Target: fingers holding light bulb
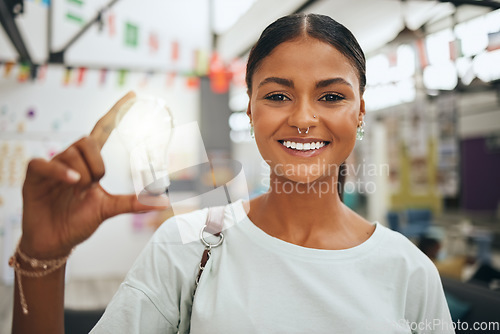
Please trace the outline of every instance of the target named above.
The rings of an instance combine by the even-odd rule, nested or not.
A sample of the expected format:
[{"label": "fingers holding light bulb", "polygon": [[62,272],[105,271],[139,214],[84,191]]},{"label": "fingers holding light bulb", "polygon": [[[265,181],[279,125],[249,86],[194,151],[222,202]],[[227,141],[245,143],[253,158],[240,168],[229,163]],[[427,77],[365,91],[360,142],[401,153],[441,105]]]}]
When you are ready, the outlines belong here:
[{"label": "fingers holding light bulb", "polygon": [[118,112],[124,104],[136,97],[136,92],[130,91],[119,100],[113,106],[96,124],[91,132],[90,137],[93,137],[96,141],[100,150],[103,147],[112,131],[115,127],[116,121],[116,116]]}]

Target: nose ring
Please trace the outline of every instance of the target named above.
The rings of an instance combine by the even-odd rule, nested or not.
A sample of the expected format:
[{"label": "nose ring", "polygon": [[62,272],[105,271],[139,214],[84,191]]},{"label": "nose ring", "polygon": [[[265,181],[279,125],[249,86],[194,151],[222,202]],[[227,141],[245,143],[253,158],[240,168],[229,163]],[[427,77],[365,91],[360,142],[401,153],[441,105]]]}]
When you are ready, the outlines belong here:
[{"label": "nose ring", "polygon": [[[297,126],[298,133],[301,134],[302,134],[302,132],[300,128],[298,127]],[[309,127],[308,127],[305,132],[305,134],[308,134],[309,131]]]}]

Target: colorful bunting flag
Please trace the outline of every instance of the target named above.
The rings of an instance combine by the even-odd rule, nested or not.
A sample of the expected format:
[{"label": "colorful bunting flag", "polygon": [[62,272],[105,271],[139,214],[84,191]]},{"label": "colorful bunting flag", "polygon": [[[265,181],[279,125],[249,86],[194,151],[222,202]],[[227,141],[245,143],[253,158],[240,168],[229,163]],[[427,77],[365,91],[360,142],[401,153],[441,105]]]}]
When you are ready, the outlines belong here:
[{"label": "colorful bunting flag", "polygon": [[71,82],[72,72],[72,67],[66,67],[65,70],[63,78],[63,84],[64,86],[68,86]]},{"label": "colorful bunting flag", "polygon": [[229,89],[229,85],[231,78],[231,73],[227,70],[225,65],[222,60],[217,53],[213,52],[210,63],[209,74],[210,82],[210,86],[213,92],[217,94],[222,94],[226,93]]},{"label": "colorful bunting flag", "polygon": [[199,89],[200,85],[200,78],[196,76],[188,76],[186,79],[186,84],[187,88],[192,89]]},{"label": "colorful bunting flag", "polygon": [[26,64],[20,64],[19,68],[18,77],[18,81],[20,82],[24,82],[28,80],[30,76],[30,66]]},{"label": "colorful bunting flag", "polygon": [[81,67],[78,69],[77,84],[77,85],[81,86],[84,80],[85,76],[85,75],[87,71],[87,68],[83,67]]},{"label": "colorful bunting flag", "polygon": [[128,70],[123,69],[119,71],[118,76],[118,84],[120,87],[125,85],[126,81],[127,73],[128,75]]},{"label": "colorful bunting flag", "polygon": [[100,70],[99,83],[101,86],[105,84],[106,82],[108,70],[105,68],[103,68]]},{"label": "colorful bunting flag", "polygon": [[15,63],[13,62],[7,62],[5,63],[4,72],[4,77],[9,77],[11,72],[14,67]]}]

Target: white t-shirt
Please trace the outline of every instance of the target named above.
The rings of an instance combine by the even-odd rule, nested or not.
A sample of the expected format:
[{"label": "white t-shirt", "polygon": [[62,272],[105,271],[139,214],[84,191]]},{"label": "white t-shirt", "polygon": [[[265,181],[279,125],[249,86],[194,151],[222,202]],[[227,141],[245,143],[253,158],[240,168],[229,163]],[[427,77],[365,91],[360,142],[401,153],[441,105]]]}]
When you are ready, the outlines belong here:
[{"label": "white t-shirt", "polygon": [[207,209],[197,211],[169,219],[157,231],[132,268],[92,333],[218,333],[285,333],[340,333],[344,334],[367,333],[453,333],[451,319],[438,273],[432,262],[405,237],[377,223],[373,235],[362,244],[346,250],[323,250],[301,247],[270,236],[253,224],[246,215],[241,200],[225,207],[224,233],[225,239],[221,246],[212,250],[212,256],[208,262],[193,300],[195,281],[204,247],[200,240],[186,242],[198,236],[206,220]]}]

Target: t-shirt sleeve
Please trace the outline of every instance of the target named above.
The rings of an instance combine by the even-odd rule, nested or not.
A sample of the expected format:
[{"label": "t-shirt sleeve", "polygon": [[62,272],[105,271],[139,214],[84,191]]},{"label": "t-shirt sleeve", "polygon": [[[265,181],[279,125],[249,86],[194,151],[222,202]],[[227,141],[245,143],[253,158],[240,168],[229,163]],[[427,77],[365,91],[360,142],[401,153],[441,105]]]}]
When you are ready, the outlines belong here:
[{"label": "t-shirt sleeve", "polygon": [[173,324],[169,320],[151,300],[145,292],[128,284],[123,283],[114,297],[106,309],[105,313],[97,324],[90,333],[107,333],[111,334],[118,333],[161,333],[174,334],[178,332],[177,325]]},{"label": "t-shirt sleeve", "polygon": [[180,236],[178,224],[188,220],[203,221],[202,218],[192,214],[186,217],[174,217],[164,222],[139,256],[107,308],[104,314],[91,333],[183,333],[189,330],[189,323],[196,276],[203,249],[201,242],[195,242],[185,243]]},{"label": "t-shirt sleeve", "polygon": [[413,333],[424,334],[436,333],[437,334],[447,334],[454,333],[453,324],[447,303],[439,274],[435,266],[423,253],[419,265],[410,278],[408,289],[406,315],[406,319]]}]

